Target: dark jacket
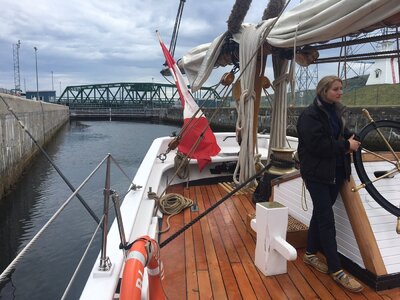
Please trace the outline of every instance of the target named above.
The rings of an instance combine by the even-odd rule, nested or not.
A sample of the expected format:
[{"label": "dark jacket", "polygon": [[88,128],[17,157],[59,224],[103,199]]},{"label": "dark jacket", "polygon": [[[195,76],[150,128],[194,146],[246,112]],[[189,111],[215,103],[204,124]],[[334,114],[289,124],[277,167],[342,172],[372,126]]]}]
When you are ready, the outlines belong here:
[{"label": "dark jacket", "polygon": [[334,183],[336,176],[337,158],[342,156],[344,164],[345,179],[349,180],[351,170],[350,161],[350,154],[345,154],[349,149],[349,143],[347,140],[352,134],[345,125],[345,121],[343,117],[344,106],[338,103],[335,104],[336,112],[339,118],[340,131],[338,139],[334,137],[330,122],[330,116],[320,99],[315,98],[313,103],[304,110],[300,116],[297,123],[298,143],[298,148],[297,150],[300,163],[300,170],[302,178],[325,183]]}]

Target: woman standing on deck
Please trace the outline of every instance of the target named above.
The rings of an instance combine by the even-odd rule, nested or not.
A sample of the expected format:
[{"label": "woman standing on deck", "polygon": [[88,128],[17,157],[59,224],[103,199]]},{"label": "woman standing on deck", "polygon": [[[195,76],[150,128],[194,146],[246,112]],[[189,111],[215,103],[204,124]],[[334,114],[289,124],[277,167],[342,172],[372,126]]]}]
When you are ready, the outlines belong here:
[{"label": "woman standing on deck", "polygon": [[[335,76],[326,76],[319,81],[316,89],[317,95],[313,102],[300,116],[297,124],[298,142],[298,152],[300,163],[300,171],[313,202],[313,212],[309,227],[306,253],[302,260],[322,273],[330,273],[334,280],[350,291],[355,292],[360,292],[364,288],[359,282],[342,270],[337,248],[335,224],[333,207],[344,180],[348,180],[351,172],[350,159],[350,153],[357,150],[360,144],[349,131],[345,125],[343,114],[344,106],[340,103],[342,99],[342,80]],[[318,259],[316,255],[319,250],[326,256],[327,265]]]}]

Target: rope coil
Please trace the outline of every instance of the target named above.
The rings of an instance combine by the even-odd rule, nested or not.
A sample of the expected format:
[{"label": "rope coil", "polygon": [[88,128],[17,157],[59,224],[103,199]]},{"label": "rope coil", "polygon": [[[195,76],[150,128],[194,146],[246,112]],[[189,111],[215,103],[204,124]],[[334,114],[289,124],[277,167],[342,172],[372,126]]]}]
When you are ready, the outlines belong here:
[{"label": "rope coil", "polygon": [[193,201],[190,199],[183,196],[179,194],[174,193],[170,193],[163,196],[161,198],[157,198],[158,206],[161,212],[169,215],[166,220],[167,224],[167,228],[162,231],[159,232],[160,234],[165,232],[169,230],[170,229],[170,225],[169,221],[171,217],[177,214],[178,214],[186,208],[190,207],[193,205]]}]

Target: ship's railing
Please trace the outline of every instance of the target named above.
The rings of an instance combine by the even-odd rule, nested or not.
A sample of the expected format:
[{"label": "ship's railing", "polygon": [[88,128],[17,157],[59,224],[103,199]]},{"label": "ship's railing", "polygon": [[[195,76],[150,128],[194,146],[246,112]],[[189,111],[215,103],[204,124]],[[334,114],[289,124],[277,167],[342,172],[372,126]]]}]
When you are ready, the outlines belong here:
[{"label": "ship's railing", "polygon": [[[95,218],[98,223],[98,225],[95,230],[67,286],[61,299],[65,299],[74,281],[99,229],[102,228],[102,240],[100,261],[99,268],[100,271],[108,271],[111,267],[111,263],[107,255],[107,238],[109,219],[109,205],[110,195],[114,205],[115,214],[118,224],[119,232],[121,241],[121,245],[126,245],[126,240],[120,210],[120,205],[119,196],[117,192],[111,189],[110,175],[111,173],[111,160],[115,164],[129,181],[131,181],[129,177],[110,154],[107,154],[102,160],[94,169],[73,192],[68,198],[44,225],[18,254],[14,259],[0,275],[0,283],[4,281],[8,278],[19,262],[33,245],[56,219],[60,214],[75,197],[79,196],[79,193],[82,189],[97,172],[102,165],[106,162],[106,174],[105,187],[103,192],[104,198],[103,214],[100,219]],[[135,190],[140,187],[132,183],[130,189]]]},{"label": "ship's railing", "polygon": [[[100,260],[99,269],[101,271],[107,271],[111,269],[112,264],[107,255],[106,248],[107,250],[107,240],[109,217],[109,201],[111,196],[113,202],[121,241],[121,245],[126,246],[126,241],[124,229],[120,209],[120,205],[119,196],[116,191],[112,190],[111,187],[110,175],[111,173],[111,161],[113,161],[123,174],[129,179],[128,176],[109,153],[102,161],[100,165],[106,161],[106,176],[104,192],[104,199],[103,214],[100,222],[93,234],[91,239],[88,244],[86,249],[79,262],[61,299],[65,299],[76,277],[92,243],[100,227],[102,228],[102,240]],[[133,184],[130,189],[140,188]]]}]

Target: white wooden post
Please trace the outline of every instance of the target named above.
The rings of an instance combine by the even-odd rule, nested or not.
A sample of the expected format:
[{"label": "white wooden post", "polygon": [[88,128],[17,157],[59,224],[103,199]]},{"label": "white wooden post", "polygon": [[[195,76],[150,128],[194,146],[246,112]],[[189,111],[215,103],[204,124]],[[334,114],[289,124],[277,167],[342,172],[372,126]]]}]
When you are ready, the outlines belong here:
[{"label": "white wooden post", "polygon": [[287,260],[295,260],[297,257],[297,251],[293,246],[286,242],[286,237],[288,222],[288,208],[277,202],[264,202],[256,204],[256,218],[251,221],[251,227],[257,232],[257,239],[255,255],[255,264],[262,273],[267,276],[282,274],[287,272]]}]

